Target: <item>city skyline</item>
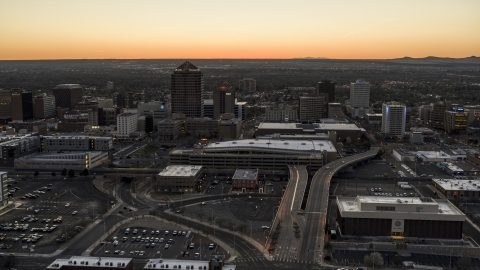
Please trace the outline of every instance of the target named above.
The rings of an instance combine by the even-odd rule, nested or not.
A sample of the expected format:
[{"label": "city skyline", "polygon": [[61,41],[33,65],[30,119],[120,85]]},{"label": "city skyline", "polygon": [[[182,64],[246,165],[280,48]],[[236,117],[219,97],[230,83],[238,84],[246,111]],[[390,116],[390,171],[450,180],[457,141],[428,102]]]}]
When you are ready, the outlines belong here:
[{"label": "city skyline", "polygon": [[137,59],[141,58],[158,59],[256,59],[271,58],[286,59],[298,57],[322,57],[336,59],[388,59],[406,57],[420,58],[430,56],[459,58],[480,55],[480,35],[477,29],[480,24],[476,11],[480,10],[480,1],[453,2],[449,1],[344,1],[340,3],[319,1],[263,1],[259,2],[247,1],[236,2],[194,1],[173,2],[153,1],[130,2],[126,1],[34,1],[26,0],[2,3],[0,14],[0,31],[4,39],[0,46],[0,60],[53,59]]}]

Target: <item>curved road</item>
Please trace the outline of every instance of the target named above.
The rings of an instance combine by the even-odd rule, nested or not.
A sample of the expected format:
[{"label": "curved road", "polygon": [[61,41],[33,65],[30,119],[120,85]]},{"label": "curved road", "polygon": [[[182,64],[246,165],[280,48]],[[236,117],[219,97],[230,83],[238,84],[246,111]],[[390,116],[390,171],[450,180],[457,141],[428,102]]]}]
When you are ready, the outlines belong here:
[{"label": "curved road", "polygon": [[360,154],[339,159],[327,164],[316,172],[312,179],[312,181],[307,202],[305,214],[305,226],[303,235],[299,251],[299,261],[321,262],[321,258],[323,251],[324,238],[325,232],[326,216],[328,204],[330,180],[335,173],[344,167],[357,162],[374,157],[378,153],[379,147],[371,147],[370,150]]}]

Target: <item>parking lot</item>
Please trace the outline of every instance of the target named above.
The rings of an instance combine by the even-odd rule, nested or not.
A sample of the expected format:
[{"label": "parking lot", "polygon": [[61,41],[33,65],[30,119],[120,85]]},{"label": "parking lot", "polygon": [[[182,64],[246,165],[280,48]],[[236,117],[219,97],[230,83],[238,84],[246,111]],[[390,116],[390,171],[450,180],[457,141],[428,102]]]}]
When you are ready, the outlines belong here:
[{"label": "parking lot", "polygon": [[93,187],[90,180],[81,178],[67,179],[61,178],[39,179],[32,180],[14,179],[16,183],[12,181],[9,188],[18,188],[11,199],[23,205],[0,216],[0,248],[6,249],[10,252],[21,252],[50,253],[62,244],[72,238],[109,207],[112,199],[108,198]]},{"label": "parking lot", "polygon": [[242,231],[248,235],[252,230],[252,237],[259,242],[264,241],[265,237],[265,231],[262,227],[267,226],[271,226],[274,212],[273,211],[274,207],[279,205],[280,201],[279,197],[271,198],[266,197],[262,198],[250,198],[246,197],[240,198],[234,198],[232,194],[232,197],[227,196],[223,199],[200,203],[188,206],[181,214],[191,218],[212,223],[212,218],[216,228],[220,227],[232,230]]},{"label": "parking lot", "polygon": [[150,227],[130,227],[120,229],[113,234],[94,254],[98,256],[102,256],[106,255],[111,256],[140,258],[168,258],[173,259],[177,258],[188,259],[204,259],[208,259],[212,252],[217,251],[219,247],[215,244],[204,237],[198,236],[191,231],[180,230],[180,228],[169,225],[169,228],[160,230]]}]

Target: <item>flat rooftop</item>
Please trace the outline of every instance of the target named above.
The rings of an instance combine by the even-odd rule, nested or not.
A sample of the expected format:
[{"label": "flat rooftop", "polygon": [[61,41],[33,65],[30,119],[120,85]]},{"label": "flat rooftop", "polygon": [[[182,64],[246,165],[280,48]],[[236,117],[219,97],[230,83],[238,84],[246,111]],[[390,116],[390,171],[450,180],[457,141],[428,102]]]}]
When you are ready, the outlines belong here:
[{"label": "flat rooftop", "polygon": [[169,166],[168,166],[162,171],[157,175],[159,176],[170,177],[174,176],[183,177],[194,176],[198,174],[201,170],[203,166],[187,165],[171,165]]},{"label": "flat rooftop", "polygon": [[430,159],[437,158],[450,158],[450,155],[447,154],[442,151],[418,151],[413,153],[418,156],[423,157]]},{"label": "flat rooftop", "polygon": [[[355,197],[337,197],[337,202],[340,208],[343,212],[356,212],[361,213],[372,212],[398,214],[402,213],[413,214],[431,214],[447,216],[464,216],[463,212],[459,210],[447,200],[443,199],[422,198],[414,197],[392,197],[370,196],[359,196]],[[395,211],[375,210],[382,206],[395,206]],[[423,209],[420,211],[417,209]]]},{"label": "flat rooftop", "polygon": [[[166,259],[149,259],[143,269],[187,269],[187,265],[190,269],[198,270],[201,269],[201,270],[205,269],[205,270],[209,269],[209,261],[191,260],[186,260]],[[182,267],[177,267],[180,266]]]},{"label": "flat rooftop", "polygon": [[258,178],[258,170],[253,170],[237,169],[234,174],[232,178],[232,180],[238,179],[243,180],[257,180]]},{"label": "flat rooftop", "polygon": [[324,130],[363,130],[363,128],[358,128],[355,124],[337,123],[314,123],[310,124],[292,123],[263,123],[263,122],[259,124],[258,129],[301,129],[306,130],[304,129],[311,130],[317,129]]},{"label": "flat rooftop", "polygon": [[480,180],[467,180],[447,179],[432,179],[432,183],[433,182],[442,187],[444,190],[449,191],[456,191],[460,190],[471,191],[480,191]]},{"label": "flat rooftop", "polygon": [[72,265],[81,266],[88,266],[90,268],[100,267],[104,268],[105,267],[120,268],[125,266],[132,262],[132,258],[105,257],[93,257],[77,256],[73,256],[69,259],[58,259],[51,263],[46,269],[59,269],[63,266],[69,266],[67,265],[74,266]]},{"label": "flat rooftop", "polygon": [[330,140],[326,140],[280,140],[258,139],[245,139],[243,140],[226,141],[211,143],[204,148],[207,149],[213,149],[228,148],[233,147],[237,148],[256,147],[261,148],[282,149],[287,150],[310,151],[317,151],[338,152]]},{"label": "flat rooftop", "polygon": [[107,140],[110,139],[114,139],[111,137],[106,137],[94,136],[76,135],[70,135],[72,136],[66,135],[61,135],[57,136],[42,136],[42,138],[49,139],[87,139],[103,139]]}]

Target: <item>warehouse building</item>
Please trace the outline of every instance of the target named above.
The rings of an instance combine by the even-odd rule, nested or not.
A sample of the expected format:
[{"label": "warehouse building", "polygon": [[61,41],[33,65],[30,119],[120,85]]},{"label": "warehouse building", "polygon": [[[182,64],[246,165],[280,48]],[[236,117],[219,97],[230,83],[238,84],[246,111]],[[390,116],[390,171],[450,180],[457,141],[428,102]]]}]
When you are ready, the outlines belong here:
[{"label": "warehouse building", "polygon": [[446,199],[440,199],[409,197],[384,197],[372,196],[340,197],[337,197],[337,220],[339,229],[343,235],[362,236],[380,236],[405,237],[432,238],[462,239],[462,234],[463,223],[465,220],[465,216],[462,212]]}]

